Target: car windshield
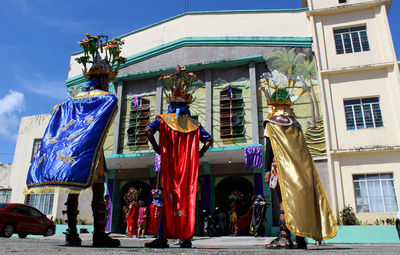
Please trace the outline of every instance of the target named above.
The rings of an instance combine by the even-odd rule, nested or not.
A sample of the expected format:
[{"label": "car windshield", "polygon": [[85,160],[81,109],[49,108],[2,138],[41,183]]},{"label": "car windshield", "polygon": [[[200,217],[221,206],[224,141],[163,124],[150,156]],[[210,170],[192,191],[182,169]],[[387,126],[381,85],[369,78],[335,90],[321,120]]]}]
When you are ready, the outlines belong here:
[{"label": "car windshield", "polygon": [[6,208],[5,207],[9,204],[4,203],[0,203],[0,209]]}]

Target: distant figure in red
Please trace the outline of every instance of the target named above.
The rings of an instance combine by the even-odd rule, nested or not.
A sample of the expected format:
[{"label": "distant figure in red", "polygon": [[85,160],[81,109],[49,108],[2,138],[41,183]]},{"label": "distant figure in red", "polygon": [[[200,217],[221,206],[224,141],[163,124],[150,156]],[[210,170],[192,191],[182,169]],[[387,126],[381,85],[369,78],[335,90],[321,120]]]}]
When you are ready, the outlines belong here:
[{"label": "distant figure in red", "polygon": [[162,197],[162,192],[161,188],[156,188],[151,191],[153,198],[153,200],[150,206],[148,221],[147,230],[148,233],[155,234],[158,232],[159,222],[160,224],[162,210],[163,206]]},{"label": "distant figure in red", "polygon": [[143,238],[145,237],[145,233],[147,222],[147,208],[144,203],[143,201],[139,201],[139,205],[140,207],[138,211],[138,217],[137,221],[138,223],[137,238]]},{"label": "distant figure in red", "polygon": [[137,201],[140,192],[136,189],[132,187],[129,191],[127,196],[130,202],[129,208],[126,219],[127,224],[127,228],[126,232],[128,236],[132,238],[133,236],[137,234],[138,219],[138,215],[140,206],[138,202]]}]

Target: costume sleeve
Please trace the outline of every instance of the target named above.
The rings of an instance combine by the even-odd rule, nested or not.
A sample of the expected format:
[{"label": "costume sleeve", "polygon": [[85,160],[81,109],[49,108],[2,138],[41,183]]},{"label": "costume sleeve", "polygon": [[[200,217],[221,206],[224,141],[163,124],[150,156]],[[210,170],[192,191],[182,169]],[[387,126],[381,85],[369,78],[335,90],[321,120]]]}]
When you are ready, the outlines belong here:
[{"label": "costume sleeve", "polygon": [[157,117],[156,120],[149,124],[147,127],[151,128],[153,131],[159,131],[160,121],[160,117]]},{"label": "costume sleeve", "polygon": [[265,166],[266,172],[272,171],[271,170],[271,168],[274,157],[272,148],[270,138],[268,137],[266,137],[265,160]]},{"label": "costume sleeve", "polygon": [[202,143],[206,143],[208,139],[209,140],[211,137],[211,136],[200,124],[199,130],[200,128],[200,140]]}]

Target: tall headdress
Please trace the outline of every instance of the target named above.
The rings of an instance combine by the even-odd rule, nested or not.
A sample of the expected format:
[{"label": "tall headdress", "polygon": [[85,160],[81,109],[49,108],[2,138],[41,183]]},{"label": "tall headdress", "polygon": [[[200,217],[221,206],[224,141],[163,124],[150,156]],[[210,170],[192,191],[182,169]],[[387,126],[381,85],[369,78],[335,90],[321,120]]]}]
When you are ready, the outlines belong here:
[{"label": "tall headdress", "polygon": [[267,105],[278,106],[290,106],[294,104],[300,97],[310,90],[305,84],[301,87],[301,91],[299,95],[295,95],[297,90],[295,87],[297,81],[295,77],[291,77],[287,78],[287,87],[280,86],[280,82],[272,77],[272,73],[263,73],[261,81],[261,85],[260,89],[263,91],[265,96],[267,100]]},{"label": "tall headdress", "polygon": [[[79,63],[83,65],[83,75],[88,79],[94,76],[104,75],[108,77],[110,81],[114,80],[118,73],[118,69],[120,65],[126,62],[126,58],[120,56],[120,47],[124,42],[120,40],[122,39],[116,38],[109,41],[107,36],[103,35],[93,36],[89,35],[91,34],[85,33],[86,38],[78,42],[83,49],[84,55],[80,57],[75,59]],[[92,66],[88,69],[88,64],[92,64]]]},{"label": "tall headdress", "polygon": [[186,67],[184,65],[183,67],[177,66],[174,74],[163,74],[159,77],[162,82],[163,86],[165,90],[166,101],[167,103],[178,102],[185,102],[190,104],[196,100],[193,96],[195,89],[193,84],[196,77],[193,73],[189,72],[188,74]]}]

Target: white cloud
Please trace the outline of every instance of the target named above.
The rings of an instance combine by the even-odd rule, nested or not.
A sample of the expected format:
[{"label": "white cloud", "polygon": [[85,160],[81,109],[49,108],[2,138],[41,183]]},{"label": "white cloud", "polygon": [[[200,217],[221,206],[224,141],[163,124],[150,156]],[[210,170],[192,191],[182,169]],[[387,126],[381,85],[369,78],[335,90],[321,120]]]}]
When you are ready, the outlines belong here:
[{"label": "white cloud", "polygon": [[16,140],[17,134],[17,129],[19,125],[20,119],[17,113],[21,113],[25,109],[25,105],[24,94],[13,90],[9,90],[8,94],[1,98],[0,99],[0,136],[4,137],[4,138],[12,140]]},{"label": "white cloud", "polygon": [[25,77],[17,76],[16,78],[20,84],[26,91],[39,95],[56,99],[62,101],[66,100],[68,97],[67,90],[64,81],[51,80],[47,80],[40,74],[35,74],[29,79],[23,78]]}]

